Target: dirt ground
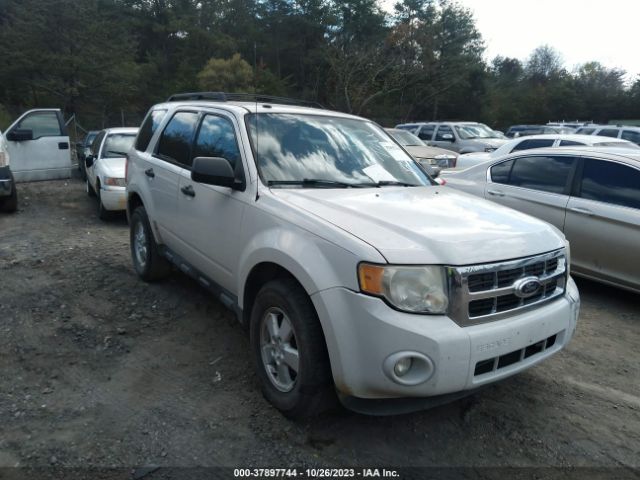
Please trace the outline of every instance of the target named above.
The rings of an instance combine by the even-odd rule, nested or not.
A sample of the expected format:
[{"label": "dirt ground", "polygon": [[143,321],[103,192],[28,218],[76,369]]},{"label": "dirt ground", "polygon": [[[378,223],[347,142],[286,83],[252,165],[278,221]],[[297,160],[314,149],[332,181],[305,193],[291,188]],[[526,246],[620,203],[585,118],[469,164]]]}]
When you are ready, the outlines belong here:
[{"label": "dirt ground", "polygon": [[640,296],[578,279],[583,302],[577,335],[565,351],[529,371],[465,399],[427,411],[392,417],[367,417],[340,409],[298,424],[284,418],[262,398],[249,358],[247,337],[230,313],[190,279],[177,272],[167,281],[149,286],[136,278],[129,255],[128,227],[124,216],[108,222],[98,220],[94,199],[88,198],[80,180],[19,184],[19,213],[0,216],[0,467],[128,467],[149,465],[163,467],[228,466],[247,467],[327,466],[404,466],[471,467],[478,473],[485,467],[560,467],[585,479],[581,472],[599,472],[606,478],[637,478],[640,461]]}]

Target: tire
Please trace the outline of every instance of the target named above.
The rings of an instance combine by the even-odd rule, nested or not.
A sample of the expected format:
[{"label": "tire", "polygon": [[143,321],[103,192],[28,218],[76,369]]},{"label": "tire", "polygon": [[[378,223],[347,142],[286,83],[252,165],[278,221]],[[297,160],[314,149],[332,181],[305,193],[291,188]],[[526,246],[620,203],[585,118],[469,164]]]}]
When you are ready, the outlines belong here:
[{"label": "tire", "polygon": [[105,208],[103,202],[102,204],[101,195],[100,185],[98,182],[97,188],[95,192],[95,196],[97,197],[97,211],[99,219],[104,221],[108,220],[112,218],[112,212],[111,212]]},{"label": "tire", "polygon": [[[280,278],[266,283],[258,293],[252,309],[250,323],[250,343],[256,369],[265,398],[286,416],[294,419],[310,417],[318,414],[334,405],[336,398],[325,340],[319,320],[309,297],[304,290],[293,278]],[[285,327],[285,321],[291,328]],[[291,366],[297,364],[297,370]]]},{"label": "tire", "polygon": [[13,213],[17,211],[18,203],[17,190],[16,185],[14,180],[12,183],[12,191],[9,197],[0,200],[0,210],[6,213]]},{"label": "tire", "polygon": [[160,253],[152,232],[149,220],[144,207],[140,206],[136,208],[131,216],[130,225],[130,245],[133,264],[138,276],[146,282],[153,282],[167,277],[171,270],[171,266],[167,259],[163,257]]},{"label": "tire", "polygon": [[90,186],[89,179],[85,176],[85,180],[86,192],[89,197],[95,197],[96,195],[95,191],[91,185]]}]

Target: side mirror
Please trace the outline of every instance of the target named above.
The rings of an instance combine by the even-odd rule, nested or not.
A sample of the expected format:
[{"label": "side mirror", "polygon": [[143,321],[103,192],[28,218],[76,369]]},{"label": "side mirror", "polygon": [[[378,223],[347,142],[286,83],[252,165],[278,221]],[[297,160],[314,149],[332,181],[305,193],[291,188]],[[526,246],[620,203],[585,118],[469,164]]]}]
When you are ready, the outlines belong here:
[{"label": "side mirror", "polygon": [[195,182],[211,185],[231,188],[235,190],[243,190],[245,186],[244,181],[236,179],[234,171],[230,164],[226,159],[219,157],[198,157],[194,159],[191,171],[191,179]]},{"label": "side mirror", "polygon": [[454,136],[451,134],[443,134],[441,138],[446,141],[450,141],[453,142],[454,140]]},{"label": "side mirror", "polygon": [[18,142],[27,141],[33,140],[33,130],[29,129],[14,129],[6,134],[6,139],[9,141],[14,141]]},{"label": "side mirror", "polygon": [[92,155],[90,154],[85,157],[85,166],[88,168],[92,167],[95,161],[95,157]]}]

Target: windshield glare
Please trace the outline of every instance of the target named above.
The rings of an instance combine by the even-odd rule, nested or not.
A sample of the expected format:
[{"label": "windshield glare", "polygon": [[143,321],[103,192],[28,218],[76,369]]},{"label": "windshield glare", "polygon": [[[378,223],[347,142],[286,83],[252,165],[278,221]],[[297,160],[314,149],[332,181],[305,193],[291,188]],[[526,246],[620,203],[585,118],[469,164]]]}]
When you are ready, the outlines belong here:
[{"label": "windshield glare", "polygon": [[[261,113],[247,116],[247,124],[260,175],[264,182],[302,182],[306,180],[320,180],[326,182],[336,182],[356,186],[375,186],[379,183],[396,182],[412,185],[431,185],[430,179],[408,154],[392,141],[386,132],[371,122],[355,119],[303,114],[283,114]],[[314,185],[323,187],[332,186],[325,183]]]},{"label": "windshield glare", "polygon": [[497,138],[496,133],[485,125],[481,124],[468,124],[464,125],[456,125],[455,127],[459,137],[462,139],[491,138]]},{"label": "windshield glare", "polygon": [[103,150],[102,155],[103,158],[121,158],[132,148],[135,138],[135,134],[112,134],[107,137]]},{"label": "windshield glare", "polygon": [[394,139],[404,146],[425,146],[424,142],[418,137],[410,132],[406,131],[393,131],[389,132]]}]

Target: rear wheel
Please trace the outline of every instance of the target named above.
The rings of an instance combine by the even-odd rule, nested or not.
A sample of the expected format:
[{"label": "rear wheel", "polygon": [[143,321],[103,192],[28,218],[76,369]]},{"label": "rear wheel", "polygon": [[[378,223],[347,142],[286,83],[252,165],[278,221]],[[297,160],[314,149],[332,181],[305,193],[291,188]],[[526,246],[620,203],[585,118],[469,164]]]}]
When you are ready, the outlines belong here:
[{"label": "rear wheel", "polygon": [[288,417],[301,418],[312,416],[324,411],[335,403],[335,398],[329,361],[323,332],[310,298],[298,283],[290,278],[282,278],[271,281],[264,285],[257,295],[251,314],[250,339],[253,356],[264,395],[272,404]]},{"label": "rear wheel", "polygon": [[149,282],[165,278],[170,272],[170,264],[160,253],[152,232],[149,220],[144,207],[140,206],[136,208],[131,216],[130,227],[130,242],[132,258],[135,270],[142,279]]}]

